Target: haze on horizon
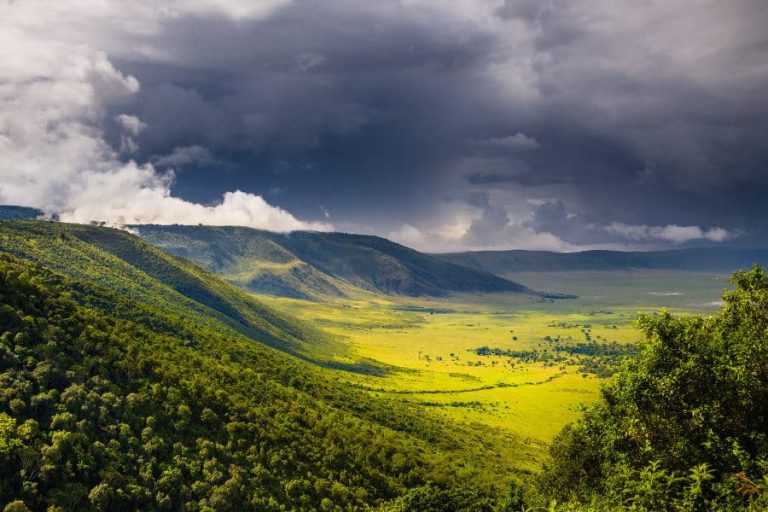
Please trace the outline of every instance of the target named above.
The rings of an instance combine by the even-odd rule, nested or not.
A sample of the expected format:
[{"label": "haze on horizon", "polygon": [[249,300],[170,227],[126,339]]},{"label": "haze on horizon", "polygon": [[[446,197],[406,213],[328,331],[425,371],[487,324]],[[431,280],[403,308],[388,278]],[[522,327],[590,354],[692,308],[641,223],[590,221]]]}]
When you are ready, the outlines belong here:
[{"label": "haze on horizon", "polygon": [[92,0],[53,3],[27,0],[0,3],[0,203],[34,206],[79,222],[231,224],[281,231],[305,229],[377,233],[418,249],[434,251],[516,248],[564,251],[590,248],[645,249],[711,245],[765,248],[768,230],[768,4],[763,0],[710,1],[508,0],[403,0],[372,3],[352,0],[177,0],[168,2]]}]

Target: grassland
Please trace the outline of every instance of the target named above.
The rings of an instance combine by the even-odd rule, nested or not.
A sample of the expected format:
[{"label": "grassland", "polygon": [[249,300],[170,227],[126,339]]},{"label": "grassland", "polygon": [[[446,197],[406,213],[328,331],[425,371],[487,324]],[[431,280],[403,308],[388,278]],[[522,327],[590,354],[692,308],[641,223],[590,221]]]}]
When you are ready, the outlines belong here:
[{"label": "grassland", "polygon": [[290,313],[345,341],[349,350],[337,356],[339,363],[354,364],[363,361],[387,370],[377,374],[338,373],[338,377],[379,397],[414,403],[453,420],[505,432],[518,441],[516,455],[520,469],[535,470],[553,436],[578,414],[579,405],[596,399],[604,374],[594,369],[617,364],[619,359],[600,352],[591,355],[578,352],[577,347],[623,347],[635,343],[640,337],[633,324],[637,314],[665,307],[679,313],[708,311],[717,308],[721,290],[727,285],[719,275],[661,271],[629,272],[557,272],[516,274],[513,279],[535,289],[579,295],[577,299],[548,301],[520,294],[490,294],[454,295],[448,298],[385,297],[364,294],[320,302],[281,298],[263,298],[276,308]]}]

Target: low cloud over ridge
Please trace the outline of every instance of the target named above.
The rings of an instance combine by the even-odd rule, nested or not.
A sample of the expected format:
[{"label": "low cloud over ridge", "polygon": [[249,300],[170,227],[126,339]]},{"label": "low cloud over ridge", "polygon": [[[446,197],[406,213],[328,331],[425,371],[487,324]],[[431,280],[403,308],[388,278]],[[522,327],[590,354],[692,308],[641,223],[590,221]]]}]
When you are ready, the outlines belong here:
[{"label": "low cloud over ridge", "polygon": [[714,242],[722,242],[734,236],[733,234],[722,228],[703,229],[698,226],[689,226],[669,225],[663,226],[629,225],[615,222],[608,225],[606,229],[608,232],[622,236],[630,240],[663,240],[678,244],[694,240],[706,240]]},{"label": "low cloud over ridge", "polygon": [[[120,157],[137,151],[136,137],[149,126],[136,116],[123,113],[110,117],[107,112],[129,106],[141,88],[138,80],[117,70],[104,52],[84,45],[48,38],[45,31],[26,30],[12,22],[23,14],[24,7],[6,3],[0,11],[0,66],[0,203],[37,207],[66,221],[80,222],[101,221],[116,225],[136,223],[175,223],[223,225],[232,224],[279,231],[303,229],[330,230],[328,222],[303,222],[283,209],[268,204],[261,196],[240,191],[226,192],[218,205],[204,205],[174,197],[171,192],[174,176],[173,170],[158,171],[151,163],[140,164]],[[203,158],[207,153],[203,147],[181,148],[159,162],[168,165]],[[120,147],[112,147],[104,137],[110,122],[119,133]],[[196,12],[206,9],[205,2],[183,2],[178,5]],[[231,15],[247,16],[251,11],[233,7]]]}]

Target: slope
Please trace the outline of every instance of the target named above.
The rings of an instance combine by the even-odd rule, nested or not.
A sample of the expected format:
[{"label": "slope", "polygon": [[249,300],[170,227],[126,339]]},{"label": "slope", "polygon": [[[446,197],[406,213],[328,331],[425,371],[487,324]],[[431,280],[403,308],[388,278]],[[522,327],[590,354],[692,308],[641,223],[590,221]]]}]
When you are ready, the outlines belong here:
[{"label": "slope", "polygon": [[327,341],[320,333],[281,315],[231,285],[221,278],[182,259],[168,254],[124,231],[101,227],[38,221],[20,221],[0,223],[0,250],[30,260],[42,263],[49,268],[118,292],[154,307],[161,307],[188,318],[203,316],[219,321],[256,340],[293,353],[307,353],[313,344],[321,344]]},{"label": "slope", "polygon": [[343,284],[299,259],[287,249],[269,239],[265,232],[245,228],[229,227],[209,227],[144,225],[137,228],[141,237],[166,251],[194,262],[249,291],[287,297],[308,299],[319,295],[330,296],[343,296]]},{"label": "slope", "polygon": [[[294,337],[289,343],[302,342],[271,318],[258,320],[255,311],[270,312],[225,281],[164,253],[130,235],[112,229],[37,222],[13,222],[0,225],[0,416],[0,501],[38,510],[364,510],[428,482],[444,487],[467,485],[487,496],[504,484],[509,470],[499,455],[510,449],[510,439],[450,423],[403,403],[381,399],[343,384],[339,372],[323,369],[267,346],[251,335],[250,325],[274,336]],[[210,293],[237,307],[248,325],[185,295],[179,289],[200,297]]]},{"label": "slope", "polygon": [[675,250],[640,252],[606,251],[588,251],[572,253],[559,253],[544,251],[511,250],[507,251],[485,251],[435,254],[434,256],[444,261],[503,276],[519,272],[539,272],[585,270],[664,269],[698,271],[730,272],[740,268],[748,268],[755,263],[768,264],[768,250],[754,249],[691,248]]},{"label": "slope", "polygon": [[0,221],[17,220],[30,220],[35,219],[43,215],[43,211],[34,208],[10,205],[0,205]]},{"label": "slope", "polygon": [[186,257],[252,291],[288,296],[341,295],[350,286],[377,293],[417,296],[443,296],[455,292],[528,292],[524,286],[484,272],[462,267],[416,251],[379,237],[339,233],[297,232],[283,234],[237,227],[177,226],[135,226],[144,239],[172,253]]}]

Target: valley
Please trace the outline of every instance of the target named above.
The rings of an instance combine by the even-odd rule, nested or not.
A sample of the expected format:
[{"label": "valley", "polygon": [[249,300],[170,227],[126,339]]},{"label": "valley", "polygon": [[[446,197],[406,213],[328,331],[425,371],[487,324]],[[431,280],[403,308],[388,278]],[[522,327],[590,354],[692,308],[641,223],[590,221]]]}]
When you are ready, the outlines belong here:
[{"label": "valley", "polygon": [[596,400],[601,383],[622,358],[612,355],[571,353],[580,344],[634,345],[641,336],[633,324],[639,312],[651,313],[664,306],[677,313],[708,313],[718,309],[720,293],[728,286],[721,275],[689,272],[644,270],[628,272],[607,271],[520,273],[513,275],[514,280],[537,290],[556,290],[578,295],[576,299],[546,300],[521,294],[460,294],[445,298],[383,297],[359,293],[353,298],[332,298],[322,302],[261,296],[261,300],[334,336],[349,347],[350,352],[336,356],[338,361],[350,364],[361,359],[387,368],[380,374],[338,372],[338,378],[374,395],[421,406],[448,419],[507,431],[521,440],[527,459],[524,468],[535,471],[545,456],[547,446],[564,425],[578,416],[580,405]]},{"label": "valley", "polygon": [[512,438],[503,454],[515,471],[538,472],[554,436],[568,423],[578,418],[582,407],[598,399],[600,388],[625,359],[632,358],[641,335],[634,323],[640,313],[653,313],[664,307],[677,314],[707,314],[718,309],[728,273],[740,263],[767,259],[765,251],[672,251],[653,253],[586,252],[573,255],[524,251],[426,255],[378,237],[332,233],[300,232],[284,235],[244,228],[199,226],[133,226],[140,237],[173,254],[187,258],[228,279],[261,302],[323,334],[324,344],[303,344],[304,356],[334,373],[334,378],[375,398],[387,399],[458,424]]},{"label": "valley", "polygon": [[0,0],[0,512],[768,512],[768,0],[685,1],[383,0],[197,0],[48,2]]},{"label": "valley", "polygon": [[[465,268],[376,237],[338,234],[298,233],[287,236],[242,229],[178,226],[122,229],[34,220],[0,222],[0,362],[1,366],[0,455],[9,463],[0,470],[0,496],[20,497],[36,511],[51,506],[72,509],[73,500],[89,500],[97,510],[319,510],[412,510],[409,499],[460,500],[471,511],[518,510],[495,507],[524,487],[532,503],[547,504],[550,494],[539,496],[536,484],[553,462],[554,452],[566,431],[604,403],[604,390],[649,349],[636,322],[639,314],[663,323],[667,310],[676,315],[700,315],[710,322],[721,306],[721,292],[730,286],[724,272],[657,269],[516,271],[501,275]],[[270,274],[281,286],[263,288],[265,281],[241,277]],[[285,271],[303,267],[302,276]]]}]

